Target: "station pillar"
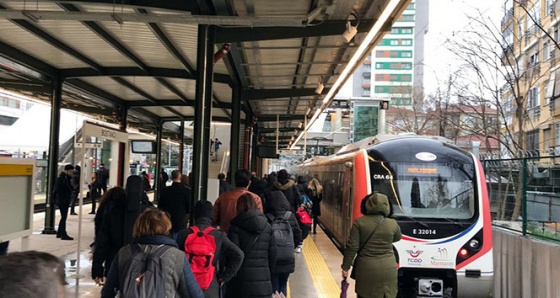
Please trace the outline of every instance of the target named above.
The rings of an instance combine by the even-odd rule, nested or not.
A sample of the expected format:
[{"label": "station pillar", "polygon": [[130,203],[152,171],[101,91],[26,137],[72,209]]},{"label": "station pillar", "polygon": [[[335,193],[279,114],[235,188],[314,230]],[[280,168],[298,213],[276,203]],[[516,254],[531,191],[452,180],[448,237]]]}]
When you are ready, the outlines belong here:
[{"label": "station pillar", "polygon": [[185,130],[184,122],[185,121],[181,120],[180,125],[180,131],[179,136],[180,140],[179,143],[178,162],[178,168],[183,174],[184,162],[184,128]]},{"label": "station pillar", "polygon": [[[159,121],[156,136],[156,173],[161,167],[161,162],[162,158],[161,157],[163,143],[162,145],[163,131],[163,123],[165,122]],[[157,173],[154,178],[155,178],[154,183],[154,202],[158,203],[159,199],[159,196],[161,191],[160,188],[159,173]]]},{"label": "station pillar", "polygon": [[[118,167],[117,186],[124,187],[124,182],[129,169],[125,169],[125,165],[127,164],[126,157],[128,152],[125,152],[126,144],[119,142],[118,149]],[[127,126],[128,108],[124,106],[121,106],[118,111],[119,115],[119,128],[122,132],[126,133]]]},{"label": "station pillar", "polygon": [[48,169],[46,199],[46,208],[43,234],[56,234],[55,223],[55,202],[52,194],[54,189],[55,182],[58,175],[59,136],[60,126],[60,121],[62,97],[62,90],[63,80],[59,77],[52,77],[51,102],[51,116],[49,141]]},{"label": "station pillar", "polygon": [[[193,195],[192,204],[199,200],[206,200],[208,183],[208,167],[210,148],[210,135],[212,111],[212,94],[213,72],[214,27],[207,25],[198,25],[198,32],[197,63],[197,77],[196,90],[195,113],[193,144],[193,165],[192,169],[193,181],[192,189]],[[191,221],[193,216],[191,211]]]},{"label": "station pillar", "polygon": [[236,171],[238,170],[239,162],[239,148],[240,132],[241,110],[241,105],[240,88],[239,84],[234,84],[232,90],[232,120],[230,130],[230,158],[228,179],[232,182]]}]

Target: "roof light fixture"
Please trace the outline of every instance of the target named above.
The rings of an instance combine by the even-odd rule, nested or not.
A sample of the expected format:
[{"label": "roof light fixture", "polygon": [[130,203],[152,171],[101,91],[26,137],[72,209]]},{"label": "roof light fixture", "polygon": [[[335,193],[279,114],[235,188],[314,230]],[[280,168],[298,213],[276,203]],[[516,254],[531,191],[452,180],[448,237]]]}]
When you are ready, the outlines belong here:
[{"label": "roof light fixture", "polygon": [[315,93],[319,95],[321,94],[324,88],[323,79],[323,78],[321,75],[318,80],[318,84],[315,90]]}]

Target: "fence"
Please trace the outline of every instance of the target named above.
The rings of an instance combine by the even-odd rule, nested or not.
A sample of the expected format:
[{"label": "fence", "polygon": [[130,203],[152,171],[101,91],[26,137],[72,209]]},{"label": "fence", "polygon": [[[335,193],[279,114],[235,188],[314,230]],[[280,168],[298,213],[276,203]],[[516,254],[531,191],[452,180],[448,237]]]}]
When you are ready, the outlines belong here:
[{"label": "fence", "polygon": [[481,156],[481,161],[485,170],[492,216],[494,225],[523,233],[523,234],[554,241],[560,241],[560,156],[538,156],[541,154],[527,154],[524,158],[502,159],[485,159],[492,156]]}]

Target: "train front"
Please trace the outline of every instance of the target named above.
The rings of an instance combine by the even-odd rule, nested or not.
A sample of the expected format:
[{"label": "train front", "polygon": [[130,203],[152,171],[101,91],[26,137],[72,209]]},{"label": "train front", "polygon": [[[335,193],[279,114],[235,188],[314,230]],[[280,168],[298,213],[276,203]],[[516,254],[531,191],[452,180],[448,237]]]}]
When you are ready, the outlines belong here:
[{"label": "train front", "polygon": [[436,140],[416,138],[409,138],[384,142],[374,146],[368,150],[371,190],[386,194],[390,200],[394,219],[398,221],[403,234],[402,240],[394,244],[399,270],[399,289],[403,297],[488,297],[492,290],[493,284],[492,234],[488,198],[484,175],[480,162],[467,152]]}]

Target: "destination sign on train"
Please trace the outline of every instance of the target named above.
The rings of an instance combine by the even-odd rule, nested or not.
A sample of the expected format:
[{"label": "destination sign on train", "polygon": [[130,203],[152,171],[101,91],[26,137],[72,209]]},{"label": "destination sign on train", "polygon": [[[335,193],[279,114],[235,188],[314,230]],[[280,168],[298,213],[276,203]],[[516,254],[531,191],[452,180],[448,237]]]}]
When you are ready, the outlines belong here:
[{"label": "destination sign on train", "polygon": [[426,168],[412,167],[408,167],[407,172],[413,174],[437,174],[437,168]]}]

